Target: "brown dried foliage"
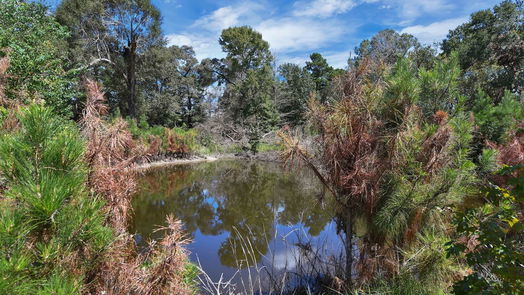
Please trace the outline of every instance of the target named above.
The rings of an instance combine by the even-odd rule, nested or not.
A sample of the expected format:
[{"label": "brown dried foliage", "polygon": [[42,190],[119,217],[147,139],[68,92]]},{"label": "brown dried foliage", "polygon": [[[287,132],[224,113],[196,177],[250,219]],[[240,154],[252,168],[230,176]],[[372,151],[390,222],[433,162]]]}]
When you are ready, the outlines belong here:
[{"label": "brown dried foliage", "polygon": [[[180,222],[175,220],[171,216],[167,221],[166,234],[159,245],[152,244],[149,251],[144,254],[139,254],[132,237],[127,231],[128,225],[128,219],[131,212],[131,199],[136,187],[135,174],[132,169],[137,161],[151,154],[160,144],[156,139],[148,149],[134,141],[127,127],[127,122],[119,118],[112,123],[105,122],[104,117],[108,111],[103,93],[97,82],[87,79],[85,83],[87,94],[87,98],[81,122],[82,131],[88,140],[86,158],[91,170],[89,176],[89,185],[93,191],[104,197],[106,201],[105,208],[107,215],[107,222],[119,235],[117,239],[101,260],[97,273],[92,274],[91,294],[121,295],[126,294],[187,294],[189,289],[183,282],[181,277],[187,258],[186,252],[183,247],[188,241],[183,235]],[[146,262],[152,266],[148,268],[143,266]]]},{"label": "brown dried foliage", "polygon": [[5,84],[7,77],[7,71],[9,67],[10,63],[9,57],[5,56],[5,57],[0,58],[0,105],[6,105],[7,103],[7,98],[5,95]]},{"label": "brown dried foliage", "polygon": [[524,121],[518,127],[516,132],[512,133],[506,144],[502,145],[498,145],[492,142],[488,142],[486,146],[496,149],[498,152],[498,163],[501,164],[512,166],[520,164],[524,164]]},{"label": "brown dried foliage", "polygon": [[181,135],[177,134],[172,130],[168,128],[165,128],[165,137],[167,140],[167,152],[175,154],[179,156],[183,156],[189,154],[190,152],[190,148],[188,142],[187,144],[188,139]]},{"label": "brown dried foliage", "polygon": [[[165,232],[164,238],[158,242],[151,242],[146,253],[137,254],[133,238],[129,235],[124,236],[116,242],[115,246],[110,249],[104,258],[92,294],[96,294],[121,295],[127,294],[146,295],[156,295],[187,294],[191,293],[188,286],[183,283],[183,273],[187,259],[187,253],[184,246],[190,242],[183,233],[182,223],[170,216],[167,219],[167,226],[159,229]],[[147,263],[150,267],[144,267]]]},{"label": "brown dried foliage", "polygon": [[[340,225],[347,234],[351,235],[352,218],[357,214],[372,224],[375,214],[380,210],[380,196],[385,174],[402,173],[406,161],[405,144],[409,150],[413,133],[420,131],[421,112],[415,105],[407,104],[396,110],[402,117],[401,124],[394,127],[387,126],[387,118],[379,101],[387,84],[374,76],[372,62],[364,60],[358,67],[349,71],[338,84],[341,100],[334,106],[321,105],[317,100],[311,100],[309,107],[312,124],[320,132],[316,142],[320,151],[318,156],[313,155],[287,130],[282,130],[279,134],[286,149],[280,154],[286,163],[305,162],[332,192],[339,206],[339,214],[342,218]],[[378,272],[391,275],[398,272],[401,259],[398,248],[413,242],[428,211],[423,207],[413,211],[404,234],[393,241],[371,231],[362,238],[362,243],[359,247],[359,256],[356,268],[359,273],[359,283],[364,283]],[[419,183],[431,181],[432,177],[452,160],[449,153],[452,136],[452,132],[448,122],[448,113],[439,110],[433,117],[439,126],[436,132],[424,139],[421,150],[414,158],[423,165],[426,176],[412,180],[413,189]]]},{"label": "brown dried foliage", "polygon": [[135,144],[124,120],[119,119],[112,124],[106,123],[103,116],[107,114],[107,108],[104,95],[97,83],[91,80],[86,80],[87,98],[82,118],[80,123],[83,133],[88,138],[86,157],[88,163],[91,168],[89,179],[89,184],[92,189],[106,199],[106,207],[109,225],[120,231],[126,231],[130,207],[131,197],[136,185],[133,174],[130,170],[137,158],[143,156],[143,149]]},{"label": "brown dried foliage", "polygon": [[[320,148],[319,159],[321,166],[315,165],[312,158],[289,133],[279,132],[286,148],[281,154],[286,163],[298,160],[308,164],[330,190],[339,206],[340,224],[346,235],[346,278],[350,284],[349,276],[352,272],[353,257],[352,250],[352,227],[354,212],[361,212],[365,215],[371,216],[375,212],[379,197],[379,185],[383,174],[388,167],[391,160],[385,160],[390,156],[387,152],[387,141],[382,141],[384,125],[375,115],[372,109],[375,102],[371,100],[374,95],[363,95],[375,91],[373,84],[377,86],[381,83],[369,83],[368,76],[368,62],[362,62],[359,67],[347,73],[339,85],[342,98],[335,106],[325,106],[314,100],[310,100],[309,108],[313,126],[319,130],[320,135],[317,139],[317,143]],[[376,260],[377,265],[384,265],[384,255],[376,256],[375,252],[385,250],[376,248],[375,243],[370,241],[366,250],[366,244],[361,250],[361,258],[372,259]],[[366,272],[375,273],[376,269],[372,266],[374,262],[370,260],[361,264],[362,268],[358,268],[362,277]]]},{"label": "brown dried foliage", "polygon": [[382,272],[384,275],[388,275],[398,273],[399,269],[399,264],[395,249],[390,245],[379,245],[366,242],[360,253],[359,259],[356,265],[356,270],[359,276],[359,284],[363,285],[371,280],[378,272]]},{"label": "brown dried foliage", "polygon": [[429,180],[433,173],[440,168],[445,165],[449,159],[444,152],[446,150],[446,146],[450,143],[451,132],[451,128],[446,124],[446,121],[441,120],[447,120],[447,116],[444,116],[437,111],[433,118],[439,117],[439,127],[436,133],[427,139],[423,142],[422,151],[417,160],[425,164],[425,169],[428,174],[427,175],[426,180]]},{"label": "brown dried foliage", "polygon": [[438,124],[441,125],[446,123],[448,119],[449,116],[448,113],[442,110],[438,110],[433,116],[434,121]]},{"label": "brown dried foliage", "polygon": [[17,101],[9,99],[5,93],[5,87],[6,81],[8,77],[7,71],[10,65],[10,60],[8,54],[7,56],[0,58],[0,107],[5,107],[9,110],[7,118],[3,121],[0,127],[3,130],[10,131],[15,129],[19,126],[18,121],[15,115],[20,105]]},{"label": "brown dried foliage", "polygon": [[182,225],[181,221],[177,220],[172,216],[167,216],[167,226],[159,228],[157,231],[163,231],[168,232],[159,243],[152,243],[149,247],[153,249],[151,254],[154,258],[154,265],[150,268],[145,280],[141,285],[140,294],[152,295],[157,294],[182,294],[187,293],[186,286],[179,284],[182,280],[182,271],[185,266],[187,254],[182,246],[187,245],[190,241],[183,233]]},{"label": "brown dried foliage", "polygon": [[[381,157],[384,148],[379,141],[383,127],[382,122],[373,116],[364,95],[368,62],[362,62],[359,67],[345,75],[339,89],[343,96],[342,100],[334,107],[329,107],[322,105],[316,100],[310,100],[309,113],[313,126],[319,130],[321,135],[318,139],[322,152],[321,158],[323,181],[332,191],[344,209],[360,207],[372,212],[377,200],[378,184],[385,167]],[[312,165],[311,157],[290,134],[281,131],[279,134],[287,148],[282,153],[283,159],[287,162],[295,161],[296,158]]]},{"label": "brown dried foliage", "polygon": [[[510,134],[508,141],[504,144],[498,144],[494,142],[487,142],[486,145],[488,147],[497,150],[498,153],[497,158],[497,163],[500,165],[506,165],[511,166],[520,165],[524,165],[524,122],[521,122],[518,127],[517,130]],[[509,179],[518,175],[518,171],[511,175],[495,175],[491,177],[491,180],[498,185],[502,186],[506,186]]]}]

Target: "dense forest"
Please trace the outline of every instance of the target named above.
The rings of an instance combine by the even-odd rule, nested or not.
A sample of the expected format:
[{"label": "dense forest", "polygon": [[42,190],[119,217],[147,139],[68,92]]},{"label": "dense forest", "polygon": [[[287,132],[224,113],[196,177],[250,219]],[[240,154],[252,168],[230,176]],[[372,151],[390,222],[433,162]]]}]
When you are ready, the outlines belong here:
[{"label": "dense forest", "polygon": [[161,239],[151,242],[146,252],[138,248],[129,230],[130,204],[137,185],[135,166],[157,160],[223,154],[256,158],[259,153],[276,153],[285,167],[305,166],[313,172],[336,205],[331,210],[346,246],[337,276],[319,278],[313,290],[294,286],[277,291],[302,294],[524,294],[524,1],[505,1],[490,9],[474,12],[464,24],[452,29],[437,47],[420,43],[414,36],[386,29],[359,43],[344,69],[332,67],[320,53],[312,53],[304,66],[292,63],[277,64],[265,36],[248,26],[232,27],[223,30],[218,41],[226,57],[198,60],[191,46],[169,46],[162,29],[162,13],[148,0],[63,0],[52,9],[36,1],[0,0],[0,294],[177,294],[198,293],[198,269],[189,261],[183,224],[171,215],[166,222]]}]

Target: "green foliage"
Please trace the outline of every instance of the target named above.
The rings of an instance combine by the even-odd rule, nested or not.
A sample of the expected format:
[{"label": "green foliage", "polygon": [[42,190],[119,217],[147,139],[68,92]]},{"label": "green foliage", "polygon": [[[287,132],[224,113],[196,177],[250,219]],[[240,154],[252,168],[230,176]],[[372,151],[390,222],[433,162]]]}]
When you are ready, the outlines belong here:
[{"label": "green foliage", "polygon": [[335,69],[329,65],[326,59],[319,53],[312,53],[310,56],[310,61],[307,61],[304,69],[309,72],[314,81],[316,90],[322,103],[326,103],[330,98],[330,91],[332,87],[332,83],[335,78],[340,75],[344,73],[345,71],[339,69]]},{"label": "green foliage", "polygon": [[432,68],[428,70],[422,68],[419,73],[420,79],[420,106],[421,106],[425,116],[430,118],[432,116],[439,110],[445,111],[450,114],[456,111],[459,103],[460,90],[459,87],[459,78],[461,73],[458,61],[458,55],[452,54],[449,58],[436,60]]},{"label": "green foliage", "polygon": [[[185,156],[192,154],[200,149],[199,143],[197,141],[197,130],[195,129],[177,128],[179,127],[169,128],[161,126],[149,126],[145,120],[142,120],[140,126],[132,119],[127,119],[129,130],[135,140],[136,139],[146,144],[153,144],[153,142],[156,138],[160,139],[160,144],[154,156],[158,155],[179,156]],[[183,146],[184,152],[181,153],[177,151],[177,145],[179,147]]]},{"label": "green foliage", "polygon": [[269,43],[263,39],[261,34],[257,32],[250,27],[246,26],[239,27],[234,27],[223,30],[218,43],[222,46],[222,50],[227,53],[225,73],[223,74],[230,82],[241,74],[245,74],[249,70],[262,68],[268,65],[274,60],[269,49]]},{"label": "green foliage", "polygon": [[229,111],[231,112],[234,119],[239,122],[245,121],[250,128],[255,128],[258,130],[267,130],[277,122],[276,109],[274,103],[274,93],[275,87],[272,69],[268,66],[257,71],[251,70],[246,73],[246,78],[241,81],[237,84],[230,88],[231,91]]},{"label": "green foliage", "polygon": [[[86,189],[87,170],[83,161],[84,151],[84,144],[76,127],[53,114],[52,110],[38,105],[31,105],[20,112],[19,119],[21,126],[19,131],[1,135],[0,146],[0,171],[6,180],[5,199],[0,200],[0,247],[3,257],[0,263],[0,293],[7,294],[79,294],[83,285],[83,275],[91,271],[96,258],[112,240],[112,231],[104,225],[101,200],[90,195]],[[81,252],[88,256],[81,258],[77,255]]]},{"label": "green foliage", "polygon": [[523,108],[516,96],[508,92],[507,91],[501,100],[497,105],[486,93],[479,89],[476,96],[475,103],[472,109],[475,116],[476,123],[479,127],[479,131],[481,139],[485,139],[499,143],[503,143],[507,132],[516,126],[523,117]]},{"label": "green foliage", "polygon": [[154,47],[144,54],[143,70],[139,80],[141,95],[146,106],[146,113],[149,125],[160,125],[168,127],[183,126],[191,128],[205,119],[205,108],[204,103],[205,88],[214,82],[213,78],[206,77],[208,69],[204,63],[199,63],[192,48],[187,46],[173,46],[169,47]]},{"label": "green foliage", "polygon": [[411,280],[415,279],[428,294],[445,294],[449,286],[449,282],[454,281],[454,276],[462,270],[462,266],[457,260],[447,257],[445,243],[449,240],[442,229],[438,227],[439,223],[436,223],[437,227],[425,230],[418,235],[416,244],[402,254],[405,256],[405,261],[400,270],[399,280]]},{"label": "green foliage", "polygon": [[[70,34],[68,40],[69,58],[76,64],[88,64],[93,61],[93,58],[109,58],[111,53],[108,45],[111,41],[104,23],[103,15],[105,14],[105,4],[103,0],[93,0],[89,1],[75,0],[63,0],[56,8],[55,16],[57,21],[62,25],[69,28]],[[99,67],[95,64],[96,71],[98,71],[97,76],[102,77],[104,72],[104,68],[109,64],[104,64],[104,67]]]},{"label": "green foliage", "polygon": [[69,35],[67,29],[57,23],[46,7],[38,3],[19,0],[0,0],[0,47],[4,51],[0,54],[9,56],[10,64],[6,88],[6,93],[9,98],[21,100],[25,103],[40,99],[44,100],[46,104],[61,114],[70,116],[74,97],[77,95],[75,88],[78,78],[74,72],[68,72],[70,65],[67,60],[66,40]]},{"label": "green foliage", "polygon": [[395,31],[390,29],[386,29],[379,32],[372,37],[371,40],[365,40],[361,42],[359,46],[355,48],[356,58],[350,62],[358,64],[363,58],[369,58],[373,60],[378,59],[383,61],[390,65],[396,63],[399,58],[406,57],[411,49],[416,47],[420,47],[418,40],[413,36],[409,34],[400,34]]},{"label": "green foliage", "polygon": [[193,290],[195,294],[198,294],[198,277],[201,273],[199,268],[194,264],[188,261],[189,262],[186,262],[184,271],[182,275],[183,279],[183,283],[187,286],[189,286]]},{"label": "green foliage", "polygon": [[[374,230],[388,239],[401,241],[405,238],[404,234],[412,227],[422,230],[425,224],[429,225],[436,221],[430,222],[433,213],[439,212],[443,208],[460,200],[464,194],[469,192],[469,187],[475,180],[474,172],[475,166],[467,157],[469,150],[469,144],[471,140],[472,124],[465,119],[459,117],[452,119],[449,125],[451,132],[450,141],[446,143],[446,148],[440,151],[442,157],[449,157],[445,165],[437,170],[428,170],[427,164],[423,159],[428,151],[423,149],[427,138],[431,138],[432,128],[419,129],[415,126],[397,135],[397,141],[394,151],[398,167],[386,173],[386,178],[382,187],[381,205],[377,210],[373,220]],[[422,218],[419,222],[426,220],[423,224],[417,225],[413,224],[414,218]],[[420,212],[424,212],[422,217],[416,217]],[[446,132],[444,128],[439,132]]]},{"label": "green foliage", "polygon": [[161,31],[161,15],[157,8],[148,0],[92,0],[86,5],[85,1],[79,0],[66,0],[61,2],[57,10],[57,18],[61,23],[69,28],[73,36],[69,41],[71,59],[80,62],[85,70],[111,88],[110,99],[113,108],[119,107],[124,115],[137,119],[143,114],[144,106],[139,94],[141,89],[139,82],[143,69],[141,68],[143,55],[152,47],[164,45],[164,41]]},{"label": "green foliage", "polygon": [[[463,256],[473,272],[455,285],[455,293],[515,294],[523,289],[522,178],[515,180],[511,191],[495,186],[485,188],[481,199],[456,213],[457,235],[471,237],[477,242],[472,251],[459,239],[449,243],[448,258],[443,251],[443,240],[448,239],[448,208],[471,195],[473,184],[485,182],[496,168],[496,150],[486,148],[486,141],[504,145],[508,132],[516,128],[523,118],[522,88],[524,84],[523,1],[504,1],[493,8],[474,13],[468,22],[451,31],[442,45],[443,54],[437,58],[434,48],[422,46],[412,35],[385,30],[359,44],[349,68],[355,70],[369,62],[370,71],[352,76],[330,66],[321,54],[313,53],[304,68],[291,64],[281,65],[277,80],[269,44],[260,33],[246,26],[223,30],[219,40],[226,58],[198,61],[191,46],[167,46],[160,29],[161,16],[150,0],[63,0],[57,9],[55,20],[46,7],[33,1],[0,0],[0,47],[10,63],[5,80],[5,95],[25,103],[43,100],[46,106],[32,105],[18,113],[20,128],[12,132],[0,131],[0,252],[5,253],[0,260],[0,294],[78,294],[85,291],[86,280],[101,254],[113,238],[111,230],[104,226],[101,201],[86,190],[87,168],[83,161],[85,145],[73,123],[57,117],[54,112],[70,117],[72,108],[81,101],[78,92],[78,74],[86,74],[104,82],[112,109],[130,116],[129,129],[135,139],[159,146],[157,153],[167,155],[185,155],[196,152],[239,152],[247,148],[234,144],[227,146],[217,143],[214,137],[192,128],[206,119],[208,103],[218,105],[217,114],[230,126],[239,142],[247,141],[252,152],[280,150],[281,146],[262,142],[263,135],[281,125],[302,126],[306,120],[308,98],[315,97],[323,104],[318,108],[333,111],[325,122],[328,131],[318,137],[324,139],[336,133],[327,147],[330,162],[335,156],[336,192],[343,191],[344,210],[360,210],[354,214],[367,223],[361,250],[379,261],[377,269],[387,272],[383,258],[388,256],[398,270],[389,277],[376,276],[372,281],[370,294],[438,294],[446,292]],[[206,88],[217,82],[224,90],[218,100],[206,100]],[[188,263],[184,277],[186,285],[194,281],[198,269]],[[8,117],[10,110],[0,107],[0,127]],[[336,93],[335,81],[348,84],[340,93]],[[374,257],[370,249],[384,250],[385,255]],[[348,99],[339,105],[336,98]]]},{"label": "green foliage", "polygon": [[524,37],[524,5],[522,1],[512,1],[506,0],[493,8],[480,11],[472,14],[468,22],[451,31],[442,44],[442,50],[447,55],[456,50],[463,72],[464,88],[470,96],[474,95],[477,86],[481,86],[483,90],[497,102],[503,97],[506,90],[520,93],[524,84],[524,48],[522,44]]},{"label": "green foliage", "polygon": [[280,85],[281,87],[281,92],[277,102],[278,108],[281,115],[281,125],[287,124],[294,126],[303,124],[306,120],[307,105],[308,99],[315,91],[315,82],[310,73],[294,64],[288,63],[289,64],[284,64],[279,67],[279,74],[282,76],[283,80]]},{"label": "green foliage", "polygon": [[524,180],[521,167],[504,168],[499,174],[512,174],[519,173],[517,177],[509,181],[513,188],[509,191],[495,185],[486,186],[482,191],[481,200],[465,204],[465,208],[456,212],[454,223],[457,229],[457,235],[463,239],[448,242],[448,255],[465,255],[467,263],[474,271],[455,284],[454,289],[454,294],[520,294],[524,288],[524,257],[522,252],[524,237],[524,227],[522,219],[522,206],[524,202]]},{"label": "green foliage", "polygon": [[390,280],[386,279],[378,280],[370,286],[365,289],[367,290],[360,290],[349,294],[360,295],[442,295],[446,293],[431,286],[429,286],[419,281],[417,277],[404,276],[394,280]]},{"label": "green foliage", "polygon": [[497,151],[493,149],[483,149],[480,155],[479,154],[479,159],[477,164],[477,168],[481,176],[486,177],[491,174],[494,173],[497,168],[496,158],[497,154]]},{"label": "green foliage", "polygon": [[276,82],[274,76],[272,65],[273,58],[269,49],[269,43],[262,39],[262,35],[248,26],[229,28],[223,31],[219,40],[223,50],[228,55],[220,63],[218,71],[222,82],[226,84],[226,88],[218,103],[226,117],[236,125],[243,129],[242,131],[249,140],[250,148],[254,153],[264,132],[267,132],[278,123],[278,115],[275,103]]},{"label": "green foliage", "polygon": [[388,86],[385,94],[380,103],[382,104],[383,112],[386,122],[393,125],[399,125],[406,115],[404,113],[407,107],[417,103],[419,99],[420,87],[420,82],[413,67],[408,59],[401,59],[395,65],[390,76],[387,79]]}]

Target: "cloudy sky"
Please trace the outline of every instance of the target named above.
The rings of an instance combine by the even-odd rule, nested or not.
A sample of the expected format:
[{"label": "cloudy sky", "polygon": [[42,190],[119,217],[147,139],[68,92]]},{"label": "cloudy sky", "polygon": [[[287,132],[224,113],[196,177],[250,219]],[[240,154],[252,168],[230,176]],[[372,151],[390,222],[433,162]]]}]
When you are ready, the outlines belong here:
[{"label": "cloudy sky", "polygon": [[217,40],[222,30],[231,26],[248,25],[262,33],[265,40],[269,41],[278,63],[287,62],[303,63],[313,51],[322,53],[332,65],[343,67],[352,51],[362,40],[385,28],[391,28],[401,32],[411,33],[424,43],[431,44],[442,40],[450,29],[466,21],[472,12],[492,7],[500,1],[493,0],[295,0],[224,1],[210,0],[153,0],[154,4],[160,9],[164,17],[163,28],[168,37],[170,44],[193,46],[198,58],[223,56]]},{"label": "cloudy sky", "polygon": [[[270,44],[278,63],[289,62],[303,63],[312,52],[319,52],[326,57],[331,64],[338,67],[344,67],[348,58],[355,47],[364,39],[369,38],[382,29],[390,28],[415,35],[423,43],[430,44],[441,41],[446,35],[449,29],[453,28],[467,20],[472,12],[492,7],[502,0],[252,0],[151,0],[160,10],[163,16],[163,29],[171,45],[189,45],[193,46],[199,59],[210,57],[224,57],[218,42],[220,31],[231,26],[249,25],[259,31]],[[55,5],[60,0],[42,0]]]}]

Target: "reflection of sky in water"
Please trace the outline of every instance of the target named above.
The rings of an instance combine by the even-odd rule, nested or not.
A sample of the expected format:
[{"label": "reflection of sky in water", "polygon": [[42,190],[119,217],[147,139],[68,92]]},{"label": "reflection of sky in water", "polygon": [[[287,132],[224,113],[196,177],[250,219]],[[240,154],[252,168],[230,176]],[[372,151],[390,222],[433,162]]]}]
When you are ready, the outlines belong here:
[{"label": "reflection of sky in water", "polygon": [[[212,163],[206,163],[173,167],[169,169],[159,169],[143,176],[140,183],[140,190],[133,202],[135,216],[132,231],[138,233],[137,242],[143,244],[143,239],[160,238],[153,231],[157,226],[163,224],[166,216],[172,214],[183,221],[187,228],[192,233],[193,243],[187,247],[191,252],[190,259],[196,263],[198,261],[209,276],[216,281],[222,276],[226,280],[232,277],[238,270],[232,266],[244,258],[238,245],[252,244],[258,254],[256,258],[259,266],[272,266],[274,271],[293,270],[301,253],[296,243],[307,244],[313,251],[327,256],[339,252],[342,248],[342,243],[336,233],[336,225],[331,220],[330,209],[320,206],[317,200],[321,186],[311,173],[301,171],[290,173],[274,163],[245,162],[235,161],[219,161]],[[240,277],[246,275],[247,269],[243,269],[236,277],[235,282],[240,285]]]},{"label": "reflection of sky in water", "polygon": [[[290,226],[280,225],[276,226],[277,232],[276,236],[269,243],[268,253],[266,253],[259,264],[259,266],[272,266],[277,271],[292,271],[295,267],[300,254],[298,249],[295,244],[300,241],[302,242],[306,239],[311,242],[313,251],[324,254],[326,257],[335,253],[339,253],[343,248],[342,240],[336,234],[336,224],[333,221],[325,226],[325,227],[317,237],[306,236],[302,223]],[[195,234],[194,241],[188,248],[191,252],[190,260],[195,262],[199,262],[201,266],[211,278],[218,280],[222,274],[225,279],[233,277],[237,271],[237,269],[225,266],[220,263],[220,258],[216,255],[220,246],[226,239],[229,235],[228,231],[216,236],[210,235],[205,235],[198,231]],[[234,282],[241,285],[239,275],[247,276],[247,270],[243,269],[240,273],[236,275]]]}]

